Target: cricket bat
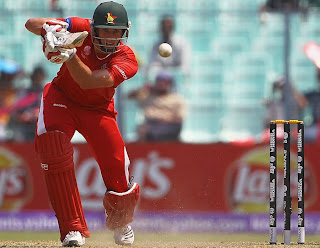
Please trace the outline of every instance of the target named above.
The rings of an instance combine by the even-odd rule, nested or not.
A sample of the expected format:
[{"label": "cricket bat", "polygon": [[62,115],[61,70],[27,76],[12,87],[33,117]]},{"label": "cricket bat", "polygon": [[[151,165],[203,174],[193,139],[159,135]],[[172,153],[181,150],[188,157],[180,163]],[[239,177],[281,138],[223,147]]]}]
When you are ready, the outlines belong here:
[{"label": "cricket bat", "polygon": [[307,57],[309,59],[318,67],[316,68],[320,68],[320,46],[317,42],[313,41],[309,41],[311,42],[307,42],[303,47],[303,51],[304,53]]}]

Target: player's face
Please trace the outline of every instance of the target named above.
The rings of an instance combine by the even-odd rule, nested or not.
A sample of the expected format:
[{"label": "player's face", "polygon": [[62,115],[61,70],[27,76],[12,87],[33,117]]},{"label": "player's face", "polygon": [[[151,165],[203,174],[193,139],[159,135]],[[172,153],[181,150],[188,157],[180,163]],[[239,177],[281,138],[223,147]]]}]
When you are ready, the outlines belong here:
[{"label": "player's face", "polygon": [[100,54],[104,53],[111,53],[115,51],[121,40],[123,35],[123,30],[121,29],[111,29],[97,28],[96,31],[98,36],[94,38],[95,51]]}]

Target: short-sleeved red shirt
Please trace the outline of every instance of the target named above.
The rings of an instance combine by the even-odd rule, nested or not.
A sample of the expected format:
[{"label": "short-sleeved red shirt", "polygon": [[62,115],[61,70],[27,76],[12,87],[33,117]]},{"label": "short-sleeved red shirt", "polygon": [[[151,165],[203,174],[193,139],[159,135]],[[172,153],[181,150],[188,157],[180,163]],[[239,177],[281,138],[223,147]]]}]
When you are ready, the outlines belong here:
[{"label": "short-sleeved red shirt", "polygon": [[65,64],[63,64],[57,75],[53,80],[52,83],[57,85],[64,93],[68,98],[77,104],[87,108],[103,111],[108,111],[111,115],[116,116],[116,112],[114,109],[114,101],[113,97],[115,93],[115,89],[119,84],[135,75],[138,70],[138,64],[133,51],[126,45],[119,51],[112,54],[103,60],[99,60],[96,56],[91,37],[90,19],[86,19],[77,17],[73,17],[61,20],[69,23],[68,31],[73,32],[87,31],[90,33],[80,48],[77,48],[77,54],[81,61],[85,64],[92,70],[96,70],[104,68],[108,70],[114,81],[114,86],[92,89],[81,89],[78,84],[74,81]]}]

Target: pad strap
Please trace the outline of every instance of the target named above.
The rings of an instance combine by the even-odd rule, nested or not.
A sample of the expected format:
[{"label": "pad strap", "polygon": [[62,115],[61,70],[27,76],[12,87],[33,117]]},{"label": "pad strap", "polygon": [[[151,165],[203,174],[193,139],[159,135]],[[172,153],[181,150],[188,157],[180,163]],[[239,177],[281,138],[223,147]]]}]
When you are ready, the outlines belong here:
[{"label": "pad strap", "polygon": [[112,191],[108,191],[105,195],[103,202],[107,217],[106,220],[106,225],[108,229],[113,230],[123,227],[127,225],[133,221],[133,216],[135,207],[138,203],[140,195],[139,185],[136,183],[134,183],[131,188],[127,191],[123,193],[119,193]]}]

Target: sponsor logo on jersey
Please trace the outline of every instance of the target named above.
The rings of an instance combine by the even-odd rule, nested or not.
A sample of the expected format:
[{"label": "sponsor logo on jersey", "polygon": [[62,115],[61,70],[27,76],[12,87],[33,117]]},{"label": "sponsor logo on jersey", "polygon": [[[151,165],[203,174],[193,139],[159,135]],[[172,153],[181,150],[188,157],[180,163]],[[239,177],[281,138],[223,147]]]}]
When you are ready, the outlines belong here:
[{"label": "sponsor logo on jersey", "polygon": [[124,79],[128,79],[124,71],[117,66],[118,65],[114,65],[114,67],[118,69],[119,73],[120,72]]},{"label": "sponsor logo on jersey", "polygon": [[91,47],[89,46],[85,46],[84,49],[84,54],[87,56],[91,54]]},{"label": "sponsor logo on jersey", "polygon": [[67,108],[67,106],[62,104],[54,103],[53,106],[56,107]]}]

